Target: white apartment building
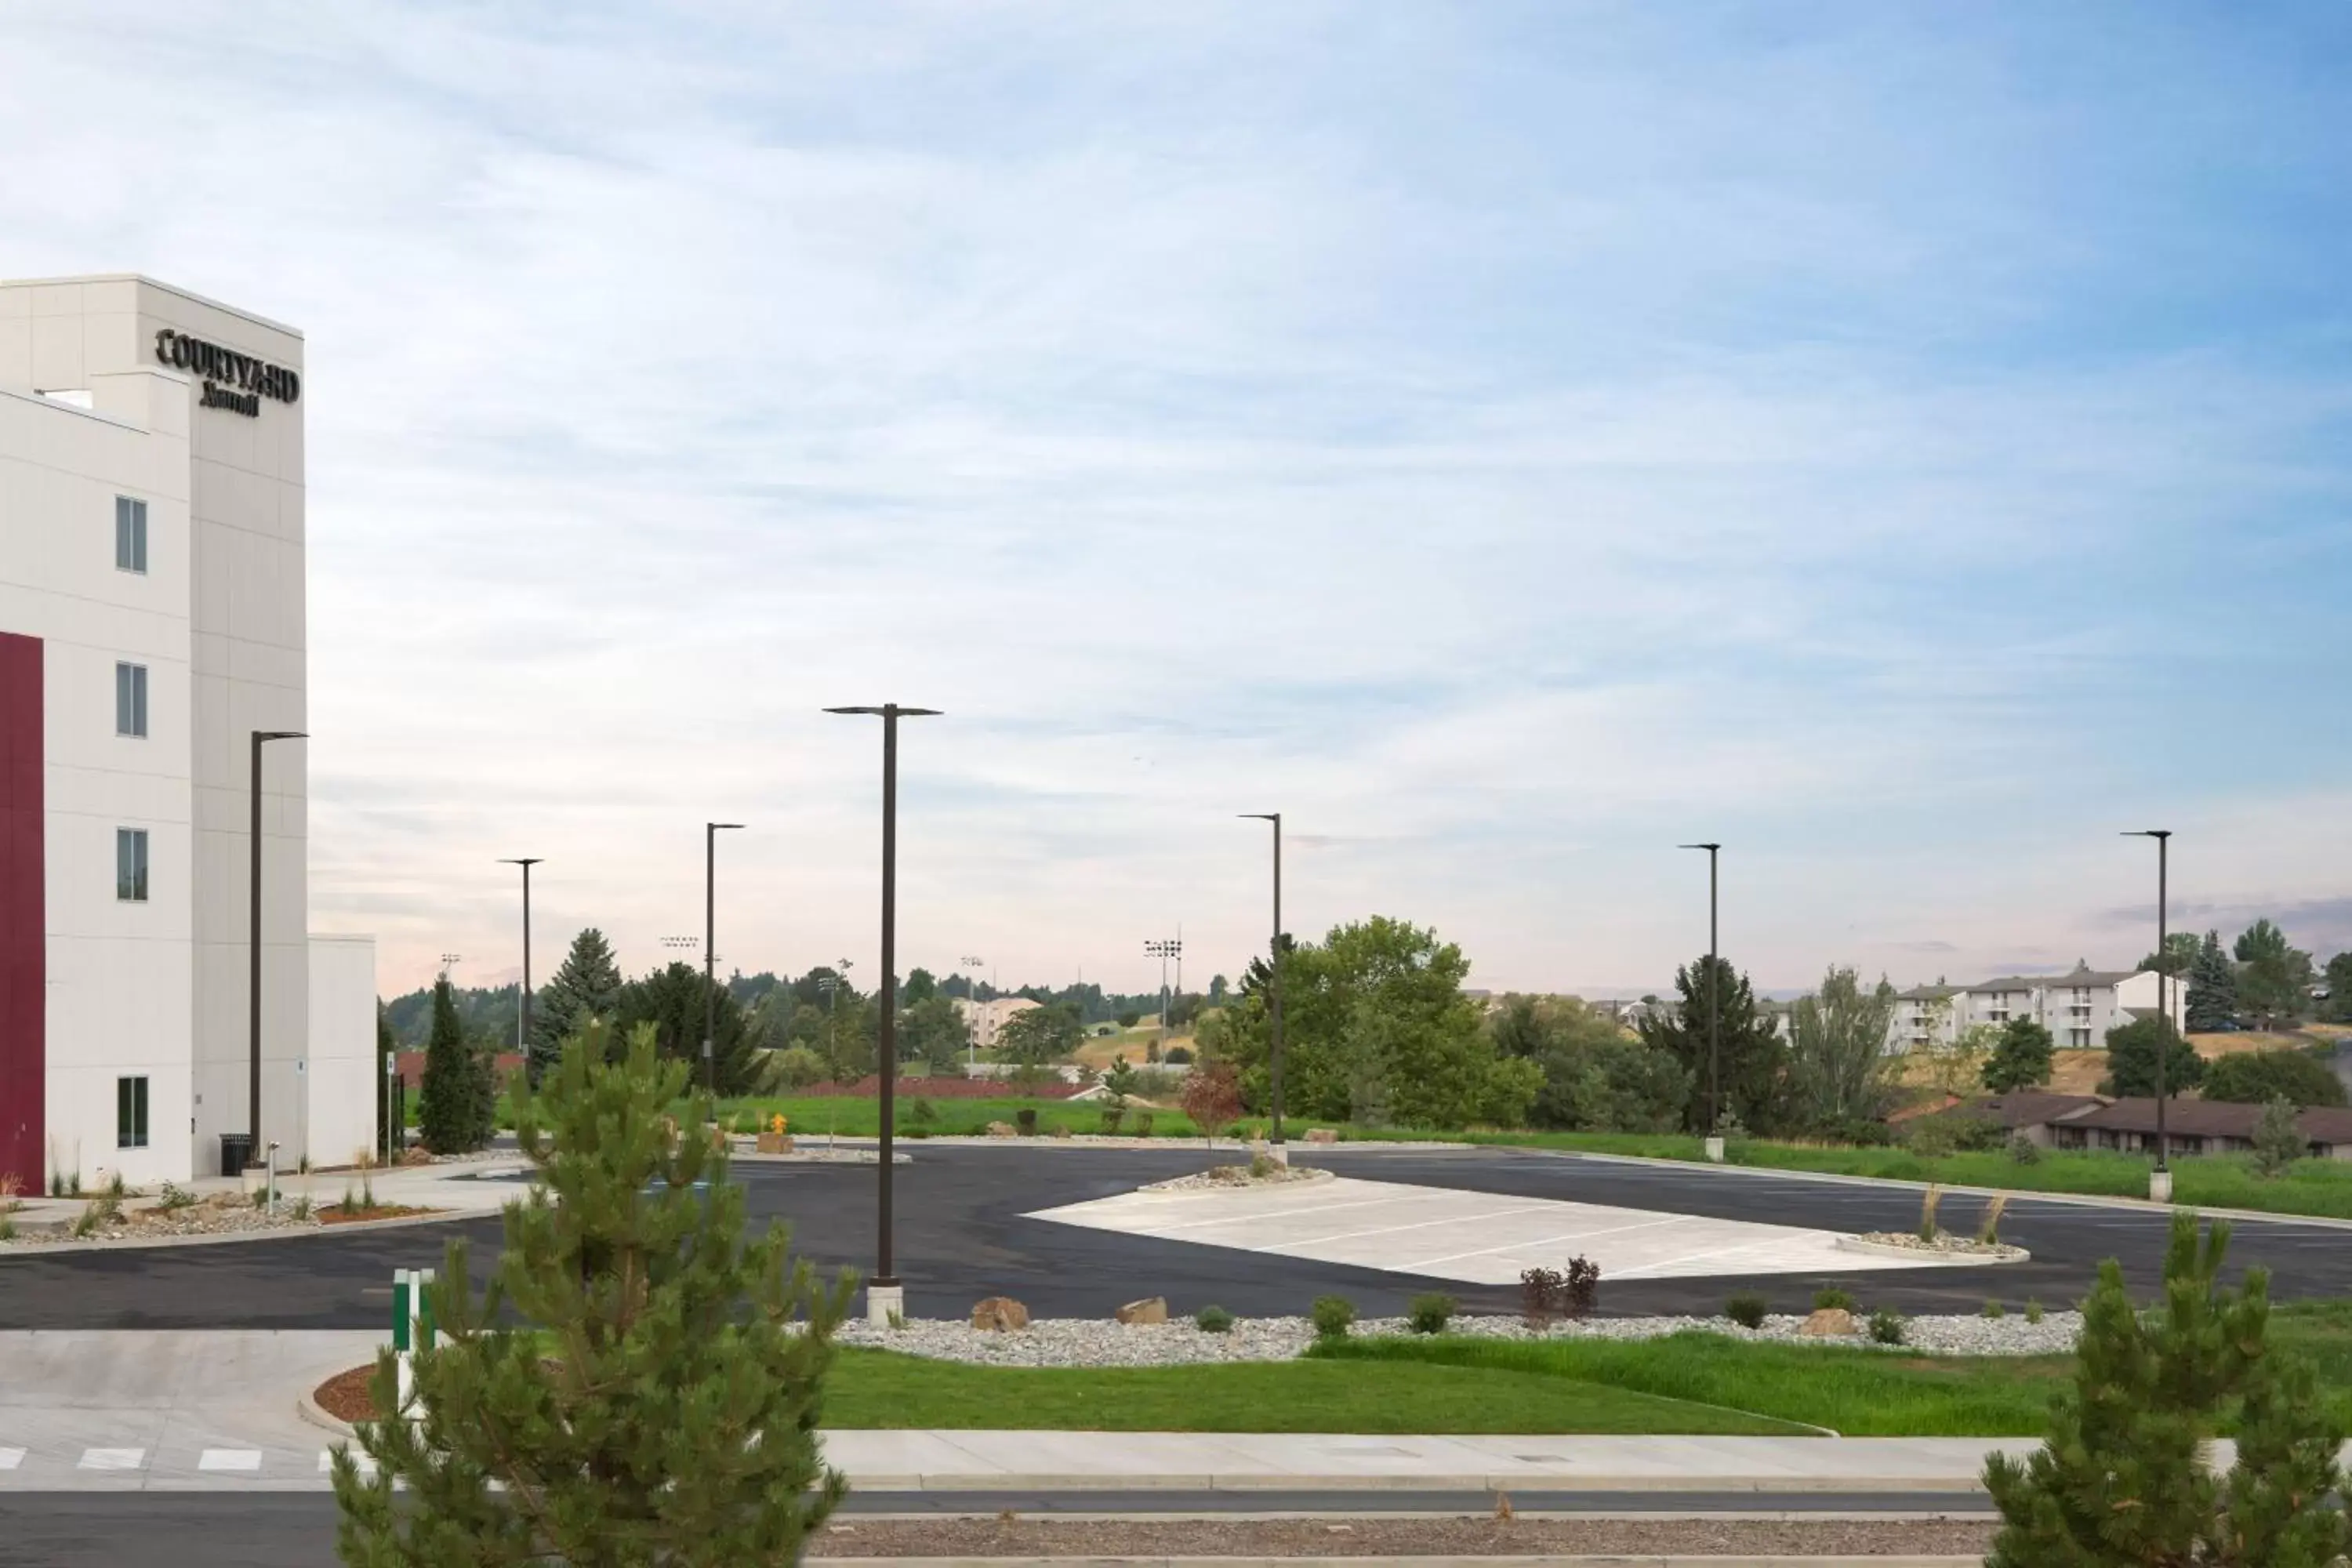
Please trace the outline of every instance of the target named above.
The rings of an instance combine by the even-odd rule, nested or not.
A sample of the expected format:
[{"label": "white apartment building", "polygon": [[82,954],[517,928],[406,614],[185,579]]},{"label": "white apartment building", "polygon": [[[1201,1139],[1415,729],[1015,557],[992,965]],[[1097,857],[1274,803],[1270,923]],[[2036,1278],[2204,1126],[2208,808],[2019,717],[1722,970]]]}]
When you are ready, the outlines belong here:
[{"label": "white apartment building", "polygon": [[[307,730],[302,336],[290,328],[137,276],[0,282],[0,1171],[37,1190],[59,1173],[149,1183],[219,1171],[223,1136],[253,1130],[249,875],[252,731]],[[289,739],[264,746],[260,1138],[278,1143],[280,1163],[342,1163],[371,1142],[373,1121],[373,941],[307,932],[307,744]]]},{"label": "white apartment building", "polygon": [[2185,1028],[2185,981],[2175,980],[2159,999],[2159,976],[2153,971],[2095,971],[2080,962],[2074,970],[2060,975],[1998,977],[1970,985],[1923,985],[1898,994],[1895,1017],[1890,1026],[1889,1048],[1898,1052],[1951,1044],[1965,1030],[1978,1025],[2002,1026],[2014,1017],[2028,1017],[2049,1030],[2057,1048],[2102,1048],[2108,1030],[2129,1021],[2135,1015],[2168,1011],[2176,1028]]}]

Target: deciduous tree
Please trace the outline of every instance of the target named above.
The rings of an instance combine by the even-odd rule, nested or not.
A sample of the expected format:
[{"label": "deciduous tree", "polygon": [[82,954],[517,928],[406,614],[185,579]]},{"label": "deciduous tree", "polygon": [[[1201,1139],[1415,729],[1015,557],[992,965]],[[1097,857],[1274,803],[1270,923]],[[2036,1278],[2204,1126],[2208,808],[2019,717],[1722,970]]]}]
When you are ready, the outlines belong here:
[{"label": "deciduous tree", "polygon": [[2232,1053],[2208,1063],[2201,1090],[2205,1100],[2262,1105],[2281,1098],[2296,1107],[2340,1107],[2347,1104],[2345,1086],[2326,1063],[2309,1051],[2291,1047],[2269,1050]]},{"label": "deciduous tree", "polygon": [[2242,998],[2267,1029],[2276,1020],[2299,1018],[2307,1010],[2314,971],[2310,953],[2291,946],[2282,930],[2266,918],[2259,920],[2237,939],[2233,951],[2241,964],[2238,987]]},{"label": "deciduous tree", "polygon": [[2168,1020],[2149,1016],[2110,1029],[2106,1037],[2110,1076],[2107,1090],[2118,1096],[2148,1097],[2155,1095],[2158,1052],[2163,1050],[2166,1094],[2175,1097],[2203,1083],[2207,1064]]},{"label": "deciduous tree", "polygon": [[1792,1098],[1804,1124],[1816,1131],[1836,1131],[1881,1119],[1892,1094],[1895,1060],[1887,1048],[1895,1006],[1895,990],[1883,976],[1874,988],[1863,988],[1853,969],[1831,967],[1816,994],[1801,998],[1791,1006],[1788,1072]]}]

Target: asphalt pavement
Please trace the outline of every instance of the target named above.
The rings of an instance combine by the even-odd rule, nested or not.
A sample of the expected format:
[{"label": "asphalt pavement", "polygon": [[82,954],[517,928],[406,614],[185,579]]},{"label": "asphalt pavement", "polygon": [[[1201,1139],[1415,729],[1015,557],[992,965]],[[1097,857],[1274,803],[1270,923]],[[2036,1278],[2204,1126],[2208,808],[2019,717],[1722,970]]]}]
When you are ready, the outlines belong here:
[{"label": "asphalt pavement", "polygon": [[[1039,1316],[1105,1316],[1123,1301],[1160,1294],[1181,1313],[1212,1302],[1245,1316],[1302,1313],[1317,1295],[1347,1295],[1365,1315],[1398,1314],[1420,1290],[1444,1288],[1475,1311],[1515,1309],[1515,1289],[1471,1286],[1270,1254],[1094,1230],[1026,1217],[1032,1211],[1118,1194],[1210,1163],[1198,1146],[1135,1150],[1029,1145],[961,1147],[910,1142],[913,1163],[897,1166],[897,1262],[913,1316],[960,1317],[981,1297],[1010,1294]],[[448,1239],[467,1241],[474,1275],[486,1279],[499,1247],[499,1220],[476,1218],[371,1233],[243,1240],[194,1247],[0,1257],[0,1329],[375,1328],[388,1321],[393,1269],[441,1263]],[[1993,1299],[2016,1311],[2031,1298],[2054,1309],[2080,1300],[2104,1258],[2116,1258],[2137,1289],[2158,1281],[2168,1217],[2160,1209],[2084,1205],[2024,1197],[2011,1201],[2001,1234],[2034,1253],[2024,1265],[1601,1282],[1603,1314],[1717,1313],[1728,1292],[1756,1290],[1777,1310],[1802,1310],[1820,1286],[1843,1283],[1865,1302],[1913,1313],[1973,1311]],[[1346,1175],[1845,1231],[1911,1229],[1918,1219],[1919,1194],[1909,1187],[1580,1158],[1522,1149],[1295,1148],[1295,1158]],[[790,1221],[797,1250],[826,1267],[873,1268],[877,1166],[744,1162],[736,1166],[752,1216]],[[2237,1224],[2232,1261],[2269,1267],[2277,1299],[2352,1294],[2352,1233],[2318,1225],[2252,1220]],[[1953,1194],[1943,1204],[1947,1229],[1973,1229],[1982,1200]]]}]

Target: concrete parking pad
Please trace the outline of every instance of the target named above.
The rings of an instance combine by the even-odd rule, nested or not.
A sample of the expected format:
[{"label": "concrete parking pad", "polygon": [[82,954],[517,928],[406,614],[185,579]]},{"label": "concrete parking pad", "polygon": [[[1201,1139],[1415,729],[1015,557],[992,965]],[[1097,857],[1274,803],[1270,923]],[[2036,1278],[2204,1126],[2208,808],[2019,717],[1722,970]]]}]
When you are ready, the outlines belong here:
[{"label": "concrete parking pad", "polygon": [[1558,1268],[1578,1255],[1600,1264],[1605,1280],[1946,1268],[1943,1261],[1842,1250],[1833,1231],[1567,1201],[1341,1177],[1320,1183],[1241,1188],[1149,1189],[1034,1212],[1029,1217],[1109,1231],[1485,1285],[1512,1284],[1530,1267]]}]

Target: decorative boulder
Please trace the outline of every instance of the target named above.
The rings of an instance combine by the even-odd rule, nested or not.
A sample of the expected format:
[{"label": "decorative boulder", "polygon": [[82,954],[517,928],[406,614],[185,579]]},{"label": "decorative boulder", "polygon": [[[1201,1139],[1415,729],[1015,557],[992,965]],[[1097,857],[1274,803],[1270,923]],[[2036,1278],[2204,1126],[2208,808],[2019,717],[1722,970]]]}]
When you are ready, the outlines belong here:
[{"label": "decorative boulder", "polygon": [[1120,1324],[1160,1324],[1168,1321],[1168,1308],[1164,1297],[1154,1297],[1131,1302],[1118,1308],[1115,1316]]},{"label": "decorative boulder", "polygon": [[1008,1298],[997,1297],[981,1300],[972,1309],[971,1321],[975,1330],[994,1332],[1016,1331],[1027,1328],[1030,1319],[1027,1308],[1018,1301]]},{"label": "decorative boulder", "polygon": [[992,1138],[1011,1138],[1016,1136],[1016,1130],[1009,1123],[998,1121],[989,1122],[987,1129],[987,1135]]},{"label": "decorative boulder", "polygon": [[1801,1335],[1811,1337],[1852,1336],[1856,1331],[1852,1312],[1841,1308],[1825,1308],[1812,1311],[1799,1330]]},{"label": "decorative boulder", "polygon": [[757,1136],[756,1152],[762,1154],[788,1153],[794,1150],[793,1136],[785,1132],[762,1131]]},{"label": "decorative boulder", "polygon": [[1305,1134],[1305,1141],[1311,1144],[1334,1144],[1339,1141],[1336,1130],[1328,1128],[1309,1128]]}]

